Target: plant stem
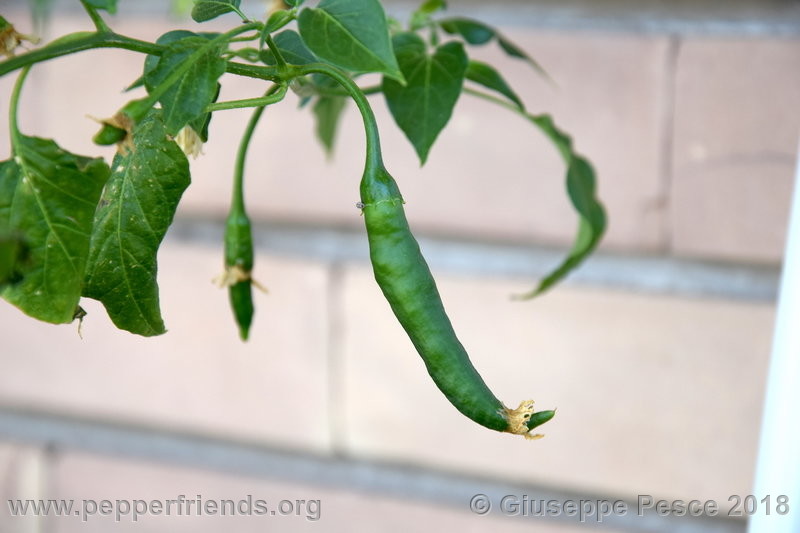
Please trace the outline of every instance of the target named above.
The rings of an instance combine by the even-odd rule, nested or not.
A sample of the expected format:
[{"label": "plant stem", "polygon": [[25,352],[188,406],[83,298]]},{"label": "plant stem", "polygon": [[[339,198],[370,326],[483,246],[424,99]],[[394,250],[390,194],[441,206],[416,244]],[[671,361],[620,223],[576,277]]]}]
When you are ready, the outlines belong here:
[{"label": "plant stem", "polygon": [[568,167],[575,156],[569,137],[565,136],[553,128],[552,122],[548,115],[534,115],[514,104],[489,94],[473,89],[465,87],[463,91],[467,94],[480,98],[505,108],[530,121],[543,133],[550,139],[558,150]]},{"label": "plant stem", "polygon": [[[165,48],[160,45],[111,32],[77,32],[61,38],[49,45],[11,58],[0,63],[0,77],[11,72],[30,65],[82,51],[103,48],[115,48],[124,49],[141,53],[160,56]],[[226,69],[228,73],[273,81],[279,81],[280,77],[275,67],[266,67],[229,62]],[[262,24],[257,22],[251,25],[240,27],[233,31],[239,33],[256,28]]]},{"label": "plant stem", "polygon": [[464,87],[463,92],[504,107],[527,118],[528,114],[518,106],[514,104],[494,96],[468,87]]},{"label": "plant stem", "polygon": [[164,47],[152,43],[131,38],[114,33],[88,32],[78,32],[61,38],[49,45],[9,59],[0,63],[0,76],[21,68],[37,63],[85,50],[100,48],[121,48],[146,54],[161,55]]},{"label": "plant stem", "polygon": [[[248,149],[255,129],[265,109],[268,104],[264,104],[255,109],[245,129],[240,142],[235,162],[233,181],[233,187],[231,203],[231,211],[245,212],[243,187],[245,162]],[[269,89],[265,95],[261,100],[265,100],[278,95],[282,98],[286,91],[286,86],[275,85]]]},{"label": "plant stem", "polygon": [[94,7],[87,4],[85,0],[81,0],[81,3],[87,12],[95,26],[98,32],[105,33],[110,33],[111,31],[110,27],[106,23],[98,12]]},{"label": "plant stem", "polygon": [[287,84],[279,84],[272,87],[265,96],[261,97],[213,103],[206,108],[206,112],[210,112],[251,107],[264,107],[279,102],[284,98],[288,88]]},{"label": "plant stem", "polygon": [[229,7],[240,17],[243,23],[248,23],[252,22],[248,18],[237,6],[232,3],[231,3]]},{"label": "plant stem", "polygon": [[285,71],[287,64],[285,60],[278,47],[272,38],[271,34],[266,34],[265,38],[265,42],[275,58],[276,64],[280,72]]},{"label": "plant stem", "polygon": [[251,65],[242,63],[229,62],[226,68],[226,72],[236,75],[266,80],[268,81],[279,82],[283,81],[284,77],[279,74],[276,67]]},{"label": "plant stem", "polygon": [[21,134],[18,127],[18,110],[21,93],[25,80],[30,70],[30,67],[24,67],[20,73],[14,85],[9,104],[9,125],[12,149],[12,154],[16,153],[16,146],[21,143]]},{"label": "plant stem", "polygon": [[[349,93],[345,90],[338,88],[330,88],[318,87],[314,89],[316,95],[325,96],[349,96]],[[370,85],[372,86],[361,87],[359,86],[360,91],[367,96],[379,93],[383,90],[381,85]]]},{"label": "plant stem", "polygon": [[366,170],[376,170],[383,166],[378,126],[372,109],[365,95],[355,82],[337,68],[323,63],[311,63],[306,65],[296,66],[289,66],[291,77],[301,76],[316,73],[329,76],[342,86],[346,92],[354,101],[362,116],[366,138]]}]

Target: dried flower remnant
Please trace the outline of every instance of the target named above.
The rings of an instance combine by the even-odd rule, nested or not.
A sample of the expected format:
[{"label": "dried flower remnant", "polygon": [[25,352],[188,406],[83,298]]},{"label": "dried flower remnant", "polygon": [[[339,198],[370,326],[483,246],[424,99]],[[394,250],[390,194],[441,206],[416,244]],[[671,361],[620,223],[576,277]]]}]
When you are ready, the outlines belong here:
[{"label": "dried flower remnant", "polygon": [[13,25],[7,21],[4,17],[0,16],[0,54],[10,57],[14,56],[14,51],[23,41],[27,41],[33,44],[37,44],[39,41],[39,37],[18,33]]}]

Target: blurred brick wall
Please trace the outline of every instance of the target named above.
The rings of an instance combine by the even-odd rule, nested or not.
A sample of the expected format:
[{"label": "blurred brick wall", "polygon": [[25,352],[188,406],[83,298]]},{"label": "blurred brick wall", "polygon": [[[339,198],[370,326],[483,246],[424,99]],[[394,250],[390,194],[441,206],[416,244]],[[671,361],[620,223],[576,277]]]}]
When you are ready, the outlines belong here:
[{"label": "blurred brick wall", "polygon": [[[509,304],[508,296],[531,287],[534,280],[436,271],[445,304],[477,367],[500,397],[509,404],[532,396],[541,408],[558,407],[558,417],[544,428],[548,438],[532,443],[486,431],[457,414],[434,387],[363,262],[260,252],[255,274],[271,291],[259,296],[251,343],[239,344],[223,293],[209,282],[221,268],[221,245],[172,235],[159,254],[159,280],[168,335],[150,340],[115,331],[100,307],[88,301],[82,340],[73,326],[54,327],[29,320],[1,302],[0,404],[259,441],[313,452],[401,462],[629,497],[640,493],[726,501],[729,495],[750,493],[774,309],[772,302],[675,295],[588,286],[561,287],[536,302]],[[550,112],[595,166],[611,225],[602,249],[610,253],[777,265],[781,258],[800,120],[800,39],[747,38],[529,29],[511,25],[504,31],[543,64],[557,84],[551,87],[526,66],[486,49],[477,54],[498,64],[532,112]],[[560,160],[536,130],[511,114],[465,96],[422,170],[379,98],[374,99],[388,166],[403,190],[412,226],[418,233],[483,241],[568,247],[576,224],[565,197]],[[248,161],[248,199],[254,218],[266,224],[361,228],[357,187],[364,144],[354,108],[347,111],[334,159],[329,162],[311,138],[312,118],[290,102],[267,111]],[[104,153],[89,141],[98,126],[85,116],[108,117],[130,97],[120,91],[141,72],[141,58],[131,53],[104,49],[35,67],[22,100],[21,122],[24,132],[57,139],[66,149],[85,154]],[[179,219],[219,221],[225,213],[236,141],[249,112],[231,111],[216,115],[205,155],[192,163],[193,183],[180,209]],[[141,469],[66,452],[52,473],[57,495],[110,491],[105,470],[133,476],[133,486],[175,479],[166,466],[139,482]],[[169,28],[167,21],[135,17],[113,23],[119,32],[152,40]],[[263,84],[233,78],[226,80],[223,100],[260,94]],[[88,27],[83,17],[54,17],[51,36]],[[10,473],[26,449],[11,443],[0,463]],[[13,76],[0,79],[4,117]],[[28,30],[24,11],[2,13]],[[7,132],[0,127],[0,156],[8,156]],[[12,481],[3,490],[11,496],[19,486]],[[190,487],[195,473],[183,473]]]}]

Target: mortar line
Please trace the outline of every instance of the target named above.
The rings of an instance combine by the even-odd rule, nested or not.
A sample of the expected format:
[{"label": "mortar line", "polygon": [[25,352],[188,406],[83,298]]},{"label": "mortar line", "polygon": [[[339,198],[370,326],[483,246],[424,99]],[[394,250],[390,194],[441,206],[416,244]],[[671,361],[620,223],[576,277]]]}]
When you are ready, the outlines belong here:
[{"label": "mortar line", "polygon": [[623,501],[628,509],[627,513],[607,516],[601,525],[592,520],[582,523],[564,513],[518,516],[520,522],[557,524],[618,531],[645,531],[663,533],[737,533],[745,531],[745,522],[722,516],[664,516],[650,509],[639,515],[636,501],[617,494],[602,493],[487,477],[455,471],[384,461],[336,457],[280,448],[263,443],[234,439],[212,437],[205,435],[107,420],[103,420],[4,406],[0,402],[0,441],[55,447],[61,453],[83,453],[127,460],[144,460],[175,467],[189,468],[259,479],[277,480],[425,504],[446,507],[465,514],[469,512],[469,502],[476,494],[484,494],[496,505],[507,495],[525,496],[528,500],[585,501]]}]

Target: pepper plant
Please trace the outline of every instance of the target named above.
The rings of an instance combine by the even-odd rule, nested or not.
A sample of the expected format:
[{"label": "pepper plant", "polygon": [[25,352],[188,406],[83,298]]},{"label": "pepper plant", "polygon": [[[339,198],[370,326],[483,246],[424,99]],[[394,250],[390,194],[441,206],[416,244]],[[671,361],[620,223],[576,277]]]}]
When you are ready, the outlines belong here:
[{"label": "pepper plant", "polygon": [[[329,151],[333,146],[337,123],[345,106],[353,102],[362,116],[366,139],[365,167],[360,186],[360,201],[375,277],[397,318],[415,345],[436,385],[459,411],[487,428],[536,438],[529,431],[553,417],[554,411],[534,411],[532,400],[509,409],[495,397],[472,365],[445,312],[434,281],[407,222],[398,185],[384,166],[377,125],[367,96],[382,94],[394,119],[424,163],[462,94],[489,100],[524,119],[550,139],[565,162],[567,194],[579,217],[578,233],[571,251],[561,264],[521,298],[532,298],[556,284],[593,251],[605,230],[606,218],[595,192],[595,176],[589,161],[575,152],[570,138],[546,115],[532,115],[495,66],[468,57],[473,46],[495,45],[524,66],[545,72],[528,54],[497,30],[477,20],[444,16],[445,0],[426,0],[404,25],[387,17],[379,0],[322,0],[312,7],[299,0],[285,0],[258,21],[243,13],[239,0],[195,0],[191,15],[199,23],[225,15],[233,22],[227,32],[168,31],[153,43],[117,33],[110,27],[103,12],[114,14],[118,0],[79,0],[96,29],[65,35],[47,44],[15,54],[22,41],[33,41],[0,15],[0,76],[17,72],[17,81],[9,98],[11,158],[0,163],[0,295],[32,318],[60,325],[84,317],[80,298],[100,300],[116,327],[146,337],[166,332],[159,308],[156,254],[191,177],[186,153],[194,153],[213,136],[213,114],[231,109],[253,108],[232,171],[232,199],[224,237],[224,273],[217,281],[226,288],[242,340],[248,337],[253,314],[253,238],[243,190],[245,160],[251,138],[265,108],[280,103],[291,89],[316,118],[318,138]],[[130,88],[144,87],[145,96],[133,99],[102,122],[95,143],[118,146],[111,165],[101,158],[68,153],[53,141],[21,133],[16,117],[27,72],[38,63],[105,46],[124,49],[143,55],[143,71],[131,75]],[[242,100],[218,101],[221,83],[232,75],[264,80],[264,92]],[[359,83],[365,74],[380,74],[381,83],[365,87]]]}]

